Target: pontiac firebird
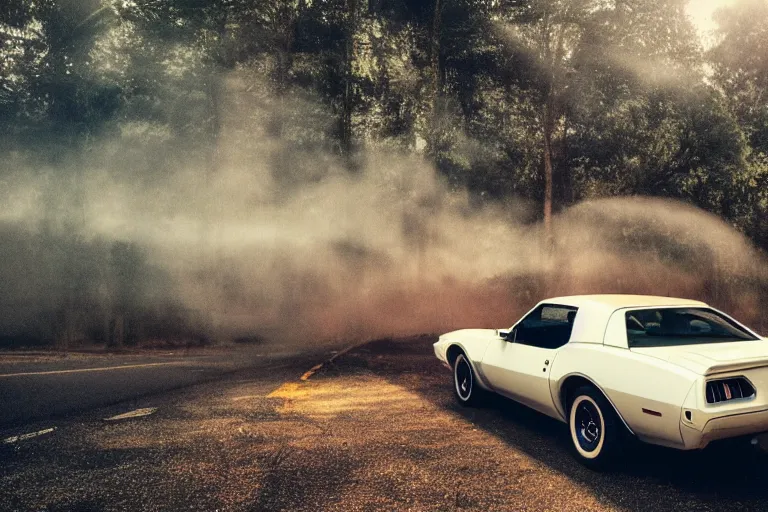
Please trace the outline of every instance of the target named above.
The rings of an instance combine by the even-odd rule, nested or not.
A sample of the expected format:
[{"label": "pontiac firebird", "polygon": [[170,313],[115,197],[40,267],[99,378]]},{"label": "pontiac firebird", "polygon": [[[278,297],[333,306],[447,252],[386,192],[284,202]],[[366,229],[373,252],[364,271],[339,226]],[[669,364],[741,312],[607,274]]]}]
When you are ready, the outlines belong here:
[{"label": "pontiac firebird", "polygon": [[554,298],[540,302],[510,329],[466,329],[443,334],[434,345],[435,355],[453,371],[454,394],[461,405],[475,404],[484,392],[496,392],[568,424],[575,456],[587,466],[599,467],[615,459],[627,434],[645,442],[685,450],[700,449],[715,440],[768,432],[768,340],[725,314],[699,301],[661,297],[621,295],[591,295]]}]

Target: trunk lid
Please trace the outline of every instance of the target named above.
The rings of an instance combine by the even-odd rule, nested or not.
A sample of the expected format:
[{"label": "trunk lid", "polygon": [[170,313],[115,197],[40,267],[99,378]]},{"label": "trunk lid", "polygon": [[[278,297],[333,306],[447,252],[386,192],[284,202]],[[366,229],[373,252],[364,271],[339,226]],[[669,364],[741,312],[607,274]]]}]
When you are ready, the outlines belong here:
[{"label": "trunk lid", "polygon": [[715,374],[768,366],[768,339],[762,337],[761,340],[737,342],[690,345],[667,347],[653,347],[631,348],[634,352],[658,358],[705,376]]}]

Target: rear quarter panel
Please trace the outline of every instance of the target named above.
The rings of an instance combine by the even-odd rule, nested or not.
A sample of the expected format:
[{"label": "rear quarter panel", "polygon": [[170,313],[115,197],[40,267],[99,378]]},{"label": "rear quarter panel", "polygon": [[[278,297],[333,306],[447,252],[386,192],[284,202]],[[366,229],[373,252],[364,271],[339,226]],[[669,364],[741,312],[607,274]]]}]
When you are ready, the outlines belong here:
[{"label": "rear quarter panel", "polygon": [[[681,410],[687,395],[696,381],[696,374],[656,358],[634,353],[627,349],[602,345],[578,343],[570,343],[563,348],[554,361],[550,376],[551,392],[556,405],[563,417],[567,417],[561,390],[569,376],[581,376],[591,381],[607,396],[630,429],[642,440],[667,446],[684,447],[680,429]],[[655,412],[661,416],[647,413],[643,409]]]}]

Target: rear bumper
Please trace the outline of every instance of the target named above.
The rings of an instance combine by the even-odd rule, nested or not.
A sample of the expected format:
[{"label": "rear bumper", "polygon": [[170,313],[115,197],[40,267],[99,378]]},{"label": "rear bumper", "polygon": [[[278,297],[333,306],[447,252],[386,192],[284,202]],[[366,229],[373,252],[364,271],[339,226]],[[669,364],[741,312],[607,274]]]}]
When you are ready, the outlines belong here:
[{"label": "rear bumper", "polygon": [[686,449],[698,449],[703,448],[713,441],[763,433],[768,432],[768,409],[757,411],[720,417],[711,419],[706,423],[701,431],[683,423],[681,425],[681,432]]}]

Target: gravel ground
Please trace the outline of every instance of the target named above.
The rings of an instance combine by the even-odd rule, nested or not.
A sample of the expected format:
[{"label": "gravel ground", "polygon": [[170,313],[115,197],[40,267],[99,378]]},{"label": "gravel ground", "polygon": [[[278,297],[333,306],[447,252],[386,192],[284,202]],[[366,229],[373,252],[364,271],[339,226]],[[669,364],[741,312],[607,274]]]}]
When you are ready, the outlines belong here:
[{"label": "gravel ground", "polygon": [[[157,510],[309,511],[322,510],[366,511],[539,510],[768,510],[768,456],[754,452],[716,449],[698,453],[683,453],[650,447],[634,448],[628,461],[611,473],[601,474],[584,469],[570,457],[564,426],[504,399],[493,399],[483,408],[469,409],[456,405],[451,392],[451,375],[431,355],[431,337],[372,342],[336,359],[305,382],[297,379],[313,362],[308,358],[278,362],[272,367],[244,371],[221,380],[72,417],[57,423],[57,432],[4,449],[0,478],[0,509],[52,511]],[[160,407],[153,416],[112,424],[101,423],[101,418],[137,407]],[[27,432],[51,425],[27,425]]]}]

